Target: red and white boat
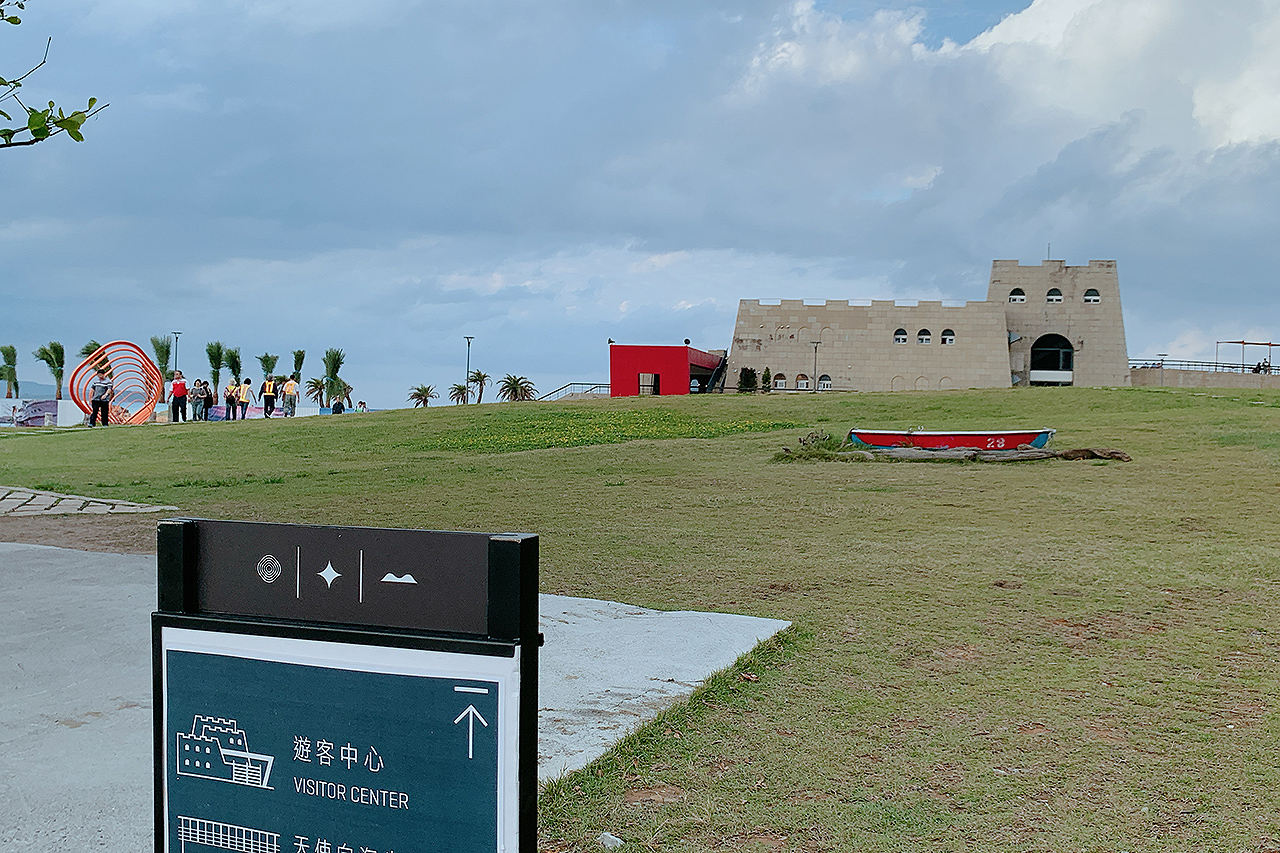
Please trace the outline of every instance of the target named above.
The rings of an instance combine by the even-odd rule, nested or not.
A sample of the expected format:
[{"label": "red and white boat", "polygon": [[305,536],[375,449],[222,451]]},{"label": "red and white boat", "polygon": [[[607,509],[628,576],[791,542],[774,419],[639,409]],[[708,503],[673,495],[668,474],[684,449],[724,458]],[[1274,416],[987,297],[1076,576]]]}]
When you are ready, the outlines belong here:
[{"label": "red and white boat", "polygon": [[901,430],[876,430],[853,428],[849,436],[849,441],[880,448],[909,447],[934,450],[951,449],[1014,450],[1024,446],[1043,449],[1055,433],[1054,429],[1022,430],[936,431],[915,429]]}]

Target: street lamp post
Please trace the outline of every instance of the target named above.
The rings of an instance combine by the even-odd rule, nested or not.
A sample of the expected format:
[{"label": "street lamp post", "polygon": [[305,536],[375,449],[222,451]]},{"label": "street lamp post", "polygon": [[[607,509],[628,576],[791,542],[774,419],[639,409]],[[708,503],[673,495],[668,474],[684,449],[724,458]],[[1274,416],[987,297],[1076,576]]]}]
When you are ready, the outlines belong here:
[{"label": "street lamp post", "polygon": [[818,349],[821,341],[810,341],[814,348],[814,362],[812,382],[813,393],[817,393],[818,388],[817,369]]},{"label": "street lamp post", "polygon": [[467,342],[466,375],[464,384],[467,390],[467,401],[469,404],[469,395],[471,379],[470,368],[470,355],[471,343],[475,336],[463,336]]},{"label": "street lamp post", "polygon": [[174,372],[176,373],[178,369],[178,346],[179,338],[182,333],[181,331],[173,331],[172,333],[174,337]]}]

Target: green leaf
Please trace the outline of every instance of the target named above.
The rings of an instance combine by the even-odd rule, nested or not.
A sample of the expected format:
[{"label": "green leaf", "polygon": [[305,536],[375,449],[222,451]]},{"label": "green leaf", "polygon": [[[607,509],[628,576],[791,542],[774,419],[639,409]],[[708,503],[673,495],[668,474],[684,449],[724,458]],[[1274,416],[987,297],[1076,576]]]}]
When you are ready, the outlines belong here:
[{"label": "green leaf", "polygon": [[17,17],[13,16],[7,16],[3,19],[10,24],[17,25],[21,23],[21,19]]},{"label": "green leaf", "polygon": [[5,144],[10,144],[16,132],[15,130],[4,128],[6,129],[0,129],[0,138],[3,138]]},{"label": "green leaf", "polygon": [[92,110],[97,102],[97,98],[91,97],[88,102],[87,110]]},{"label": "green leaf", "polygon": [[78,129],[69,127],[65,129],[68,136],[70,136],[75,142],[83,142],[84,138],[82,133]]}]

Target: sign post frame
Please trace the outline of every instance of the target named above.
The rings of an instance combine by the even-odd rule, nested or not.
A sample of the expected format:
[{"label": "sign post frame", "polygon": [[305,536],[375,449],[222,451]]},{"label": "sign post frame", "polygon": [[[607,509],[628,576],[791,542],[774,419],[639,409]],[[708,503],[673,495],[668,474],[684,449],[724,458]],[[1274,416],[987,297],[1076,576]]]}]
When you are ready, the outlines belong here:
[{"label": "sign post frame", "polygon": [[[517,845],[513,853],[537,853],[537,772],[538,574],[538,537],[531,534],[488,534],[370,528],[274,524],[176,518],[161,521],[157,528],[158,610],[152,615],[155,830],[157,852],[169,849],[169,769],[166,755],[171,733],[166,730],[167,703],[163,641],[166,629],[187,629],[221,635],[337,643],[353,647],[399,649],[488,658],[517,658],[519,687],[516,717],[516,804]],[[311,579],[303,568],[302,548],[360,554],[360,604],[329,605],[338,596],[302,595],[306,582],[317,588],[326,580],[331,591],[334,578]],[[282,598],[274,580],[282,573],[277,559],[270,574],[252,575],[264,550],[280,551],[282,542],[299,542],[295,576],[298,594]],[[377,572],[365,574],[366,556],[383,572],[386,591],[413,593],[418,606],[396,604],[376,586]],[[316,619],[308,609],[308,600],[318,601]]]}]

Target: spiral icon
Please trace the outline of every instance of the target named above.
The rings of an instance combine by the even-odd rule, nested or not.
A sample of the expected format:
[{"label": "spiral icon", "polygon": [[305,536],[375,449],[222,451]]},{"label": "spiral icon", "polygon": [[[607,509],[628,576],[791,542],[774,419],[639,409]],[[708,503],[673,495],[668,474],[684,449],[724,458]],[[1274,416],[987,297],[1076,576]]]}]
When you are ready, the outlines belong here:
[{"label": "spiral icon", "polygon": [[280,562],[272,555],[268,554],[261,559],[257,566],[257,571],[262,580],[269,584],[274,582],[281,574],[282,568]]}]

